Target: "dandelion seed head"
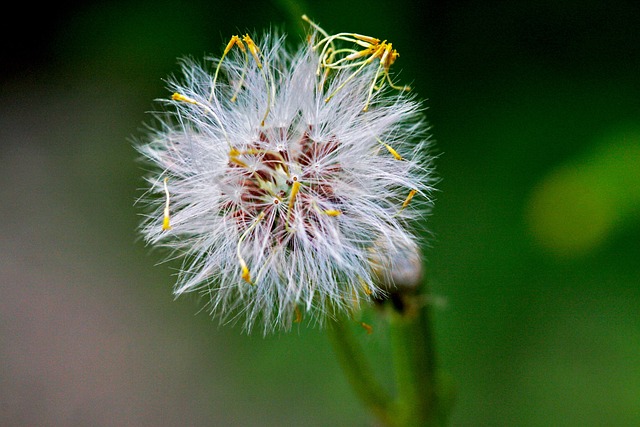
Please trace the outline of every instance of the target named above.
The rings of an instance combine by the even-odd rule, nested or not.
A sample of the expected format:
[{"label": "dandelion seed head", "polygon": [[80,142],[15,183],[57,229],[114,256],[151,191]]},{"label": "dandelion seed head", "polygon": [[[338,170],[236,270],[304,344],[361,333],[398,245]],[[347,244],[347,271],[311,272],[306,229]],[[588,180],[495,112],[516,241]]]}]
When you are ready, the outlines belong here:
[{"label": "dandelion seed head", "polygon": [[[221,57],[201,64],[189,59],[182,62],[182,77],[168,82],[174,96],[164,101],[165,111],[156,115],[157,126],[138,148],[153,171],[148,177],[149,189],[144,198],[150,209],[140,229],[148,243],[169,248],[182,262],[174,293],[199,292],[208,297],[210,311],[224,321],[240,320],[248,331],[260,324],[265,333],[307,319],[318,322],[342,312],[349,312],[375,297],[380,298],[386,290],[378,284],[376,268],[388,262],[383,258],[401,256],[403,248],[417,245],[416,223],[428,212],[433,181],[422,107],[412,94],[392,84],[389,72],[391,45],[380,48],[372,43],[367,58],[341,59],[355,55],[366,43],[360,39],[339,58],[331,44],[351,41],[346,35],[338,39],[316,32],[292,54],[284,45],[284,39],[268,33],[255,41],[249,36],[232,38]],[[372,248],[389,248],[376,253],[376,263],[371,261]]]}]

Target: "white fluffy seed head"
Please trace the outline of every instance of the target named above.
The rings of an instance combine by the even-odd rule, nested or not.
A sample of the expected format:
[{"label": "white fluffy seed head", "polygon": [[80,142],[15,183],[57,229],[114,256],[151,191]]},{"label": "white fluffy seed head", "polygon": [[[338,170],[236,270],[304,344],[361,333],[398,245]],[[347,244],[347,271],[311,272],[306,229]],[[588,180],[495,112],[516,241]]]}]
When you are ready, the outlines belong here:
[{"label": "white fluffy seed head", "polygon": [[[318,47],[304,42],[293,55],[284,46],[284,39],[265,34],[254,57],[247,42],[235,45],[220,59],[210,60],[204,66],[189,60],[182,63],[183,79],[170,81],[170,89],[175,93],[163,114],[157,114],[157,129],[137,147],[155,171],[148,179],[150,187],[144,198],[151,206],[141,228],[147,243],[168,247],[183,261],[174,293],[201,292],[210,298],[210,310],[224,320],[242,319],[247,330],[261,324],[265,333],[278,328],[288,329],[301,318],[320,321],[339,312],[352,311],[373,297],[381,297],[384,290],[378,285],[376,267],[387,263],[381,258],[402,256],[403,248],[416,246],[415,223],[429,208],[432,181],[425,128],[419,104],[408,93],[380,87],[383,81],[376,61],[359,68],[325,68]],[[377,249],[375,263],[371,259],[372,249]]]}]

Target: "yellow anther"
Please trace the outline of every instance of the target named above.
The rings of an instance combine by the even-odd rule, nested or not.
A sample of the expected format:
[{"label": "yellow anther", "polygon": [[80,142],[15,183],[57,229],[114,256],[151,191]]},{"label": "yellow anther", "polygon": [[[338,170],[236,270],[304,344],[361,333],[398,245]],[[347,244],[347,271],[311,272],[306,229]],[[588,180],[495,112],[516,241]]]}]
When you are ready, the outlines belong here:
[{"label": "yellow anther", "polygon": [[163,222],[162,229],[166,231],[171,229],[170,220],[169,205],[170,207],[170,197],[167,184],[168,178],[169,177],[165,177],[164,180],[164,189],[166,197],[166,201],[163,216]]},{"label": "yellow anther", "polygon": [[239,159],[235,157],[230,157],[230,162],[238,165],[244,168],[248,168],[248,166],[246,163]]},{"label": "yellow anther", "polygon": [[330,210],[324,210],[323,212],[327,215],[333,217],[335,217],[341,215],[341,211],[333,209],[328,209]]},{"label": "yellow anther", "polygon": [[357,34],[352,34],[352,35],[355,39],[363,41],[370,44],[371,45],[376,45],[380,43],[380,39],[378,39],[373,37]]},{"label": "yellow anther", "polygon": [[[257,67],[261,70],[265,82],[267,93],[267,107],[261,122],[261,126],[264,126],[266,120],[269,114],[271,107],[272,97],[275,92],[273,77],[269,68],[270,67],[264,68],[260,59],[260,51],[258,47],[248,34],[245,34],[242,40],[247,44],[247,48],[256,62]],[[235,93],[231,100],[235,103],[236,95]],[[243,77],[244,79],[244,72]]]},{"label": "yellow anther", "polygon": [[239,39],[237,35],[233,35],[224,50],[223,55],[226,55],[236,43],[237,39],[238,41]]},{"label": "yellow anther", "polygon": [[246,49],[244,43],[237,37],[239,36],[235,36],[237,39],[236,44],[240,49],[243,53],[246,53]]},{"label": "yellow anther", "polygon": [[[389,68],[396,60],[400,55],[397,51],[397,50],[394,49],[389,52],[387,60],[385,64],[385,68],[388,70]],[[391,44],[389,44],[389,47],[391,47]]]},{"label": "yellow anther", "polygon": [[251,280],[250,272],[246,264],[243,260],[240,260],[241,267],[242,273],[242,279],[246,281],[247,283],[252,284],[253,284]]},{"label": "yellow anther", "polygon": [[403,159],[399,153],[392,147],[388,144],[386,143],[382,143],[389,152],[396,160],[403,160]]},{"label": "yellow anther", "polygon": [[218,76],[222,63],[226,56],[233,47],[237,45],[240,49],[245,55],[245,69],[235,92],[231,99],[232,102],[236,102],[237,94],[242,86],[242,82],[244,81],[244,73],[246,69],[247,56],[245,47],[243,43],[237,35],[233,35],[224,50],[216,68],[213,81],[211,87],[211,93],[209,99],[210,102],[214,97],[215,93],[215,89]]},{"label": "yellow anther", "polygon": [[223,55],[226,55],[233,47],[233,46],[237,44],[244,52],[244,46],[242,42],[238,36],[234,35],[235,36],[232,36],[225,49]]},{"label": "yellow anther", "polygon": [[351,54],[346,56],[342,61],[349,61],[361,58],[372,54],[372,53],[376,51],[372,48],[368,48],[363,50],[355,52]]},{"label": "yellow anther", "polygon": [[294,181],[292,185],[288,207],[290,214],[294,206],[296,197],[299,191],[300,185],[301,185],[299,181]]},{"label": "yellow anther", "polygon": [[296,323],[301,323],[302,319],[302,314],[297,305],[294,310],[295,317],[293,322]]},{"label": "yellow anther", "polygon": [[184,102],[193,104],[198,105],[198,101],[194,100],[194,99],[176,92],[172,96],[172,100]]},{"label": "yellow anther", "polygon": [[371,334],[373,333],[373,327],[370,325],[364,322],[360,322],[360,326],[364,329],[365,329],[366,333],[370,335]]},{"label": "yellow anther", "polygon": [[240,237],[237,244],[236,253],[242,272],[241,276],[243,280],[252,285],[254,284],[251,279],[250,271],[244,259],[241,254],[241,245],[245,239],[249,234],[265,216],[265,212],[261,212],[251,225],[246,229]]},{"label": "yellow anther", "polygon": [[406,208],[410,202],[411,200],[417,192],[417,190],[416,189],[412,189],[405,200],[402,205],[402,209]]},{"label": "yellow anther", "polygon": [[[346,79],[342,82],[342,84],[335,89],[329,96],[324,99],[325,103],[330,101],[333,96],[337,93],[345,86],[354,78],[355,78],[360,71],[364,69],[364,67],[369,63],[368,60],[365,61],[361,61],[360,67],[355,71]],[[367,103],[366,104],[365,109],[366,111],[366,106],[368,106],[369,99],[367,99]],[[332,67],[327,66],[327,70],[331,68]],[[376,80],[374,78],[374,85]]]},{"label": "yellow anther", "polygon": [[259,58],[259,49],[257,46],[248,34],[245,34],[245,36],[243,36],[243,40],[247,45],[247,47],[252,55],[257,64],[258,68],[262,69],[262,64]]},{"label": "yellow anther", "polygon": [[373,51],[372,56],[369,61],[371,61],[376,58],[380,58],[382,60],[383,57],[389,45],[386,41],[384,41],[379,45],[375,46],[375,48]]},{"label": "yellow anther", "polygon": [[244,168],[247,168],[248,166],[247,164],[238,158],[238,156],[242,155],[242,152],[241,152],[235,148],[231,147],[229,154],[229,160],[230,162],[238,165]]},{"label": "yellow anther", "polygon": [[235,43],[241,50],[245,57],[245,62],[242,74],[230,102],[236,102],[238,94],[242,87],[243,86],[246,73],[248,64],[248,57],[246,49],[244,43],[240,40],[238,36],[234,36],[236,39]]},{"label": "yellow anther", "polygon": [[[287,214],[287,221],[291,221],[293,213],[293,209],[295,204],[295,200],[300,188],[300,181],[295,180],[292,185],[291,191],[289,195],[289,200]],[[288,223],[284,223],[287,231],[292,231]]]},{"label": "yellow anther", "polygon": [[[335,94],[344,88],[351,80],[362,72],[368,65],[373,63],[376,59],[379,60],[378,69],[373,77],[363,111],[367,111],[373,96],[373,90],[380,91],[385,83],[395,90],[409,90],[409,86],[397,86],[393,84],[389,72],[391,66],[400,55],[391,44],[377,38],[355,33],[340,33],[333,35],[329,35],[305,15],[301,18],[310,24],[313,28],[324,36],[313,45],[313,49],[319,51],[319,61],[316,73],[319,77],[322,73],[320,69],[324,68],[324,75],[321,86],[326,82],[330,70],[353,69],[352,73],[336,88],[325,98],[325,102],[329,102]],[[352,47],[339,48],[335,45],[339,42],[351,43]]]},{"label": "yellow anther", "polygon": [[385,42],[385,47],[381,57],[380,59],[381,63],[385,68],[386,71],[390,67],[391,63],[389,63],[389,59],[391,55],[390,55],[393,49],[392,48],[392,44],[390,43],[386,44]]}]

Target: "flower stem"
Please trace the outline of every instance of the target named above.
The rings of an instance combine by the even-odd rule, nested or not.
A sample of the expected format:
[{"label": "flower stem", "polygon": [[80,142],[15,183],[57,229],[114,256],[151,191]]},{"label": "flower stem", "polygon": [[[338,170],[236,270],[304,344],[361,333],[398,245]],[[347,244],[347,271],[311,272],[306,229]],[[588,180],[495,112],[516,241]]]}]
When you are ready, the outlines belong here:
[{"label": "flower stem", "polygon": [[342,319],[332,323],[329,328],[330,334],[337,356],[350,384],[357,395],[379,420],[386,425],[393,425],[390,412],[389,412],[392,401],[385,391],[376,380],[374,373],[354,336],[352,331],[348,322]]},{"label": "flower stem", "polygon": [[350,327],[350,322],[342,320],[333,323],[330,329],[333,343],[340,362],[353,389],[360,399],[385,426],[400,427],[434,427],[444,425],[446,416],[449,393],[444,384],[440,384],[436,374],[436,362],[433,331],[431,320],[431,305],[425,300],[426,296],[422,293],[407,292],[392,294],[390,300],[384,302],[381,312],[388,323],[388,329],[396,386],[396,395],[392,396],[378,383],[363,351]]},{"label": "flower stem", "polygon": [[438,426],[443,424],[438,399],[438,385],[436,379],[436,366],[433,331],[431,321],[430,304],[424,302],[424,294],[402,294],[393,299],[389,305],[388,315],[389,323],[389,330],[396,381],[397,393],[395,420],[396,426]]}]

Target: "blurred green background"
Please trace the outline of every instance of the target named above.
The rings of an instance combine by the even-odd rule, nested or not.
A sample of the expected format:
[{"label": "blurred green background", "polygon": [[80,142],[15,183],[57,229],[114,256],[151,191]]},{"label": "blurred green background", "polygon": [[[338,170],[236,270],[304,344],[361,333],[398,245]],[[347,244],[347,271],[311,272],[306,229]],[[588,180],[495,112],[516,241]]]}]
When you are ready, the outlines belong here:
[{"label": "blurred green background", "polygon": [[[130,139],[141,136],[155,98],[168,97],[163,78],[177,70],[176,57],[218,54],[231,34],[277,27],[300,39],[299,14],[306,13],[330,32],[353,31],[390,40],[402,55],[394,66],[425,100],[438,154],[439,193],[429,227],[434,233],[425,252],[428,279],[439,301],[435,315],[440,363],[457,381],[458,396],[451,423],[457,426],[640,426],[640,6],[634,1],[442,2],[397,1],[213,2],[134,1],[50,3],[36,7],[20,3],[3,30],[0,106],[0,426],[243,425],[365,426],[372,422],[346,385],[324,332],[307,326],[266,338],[242,335],[239,327],[217,326],[195,297],[172,300],[173,264],[156,266],[164,254],[144,247],[137,236],[138,212],[133,204],[144,182]],[[385,346],[375,333],[366,338],[374,350]]]}]

